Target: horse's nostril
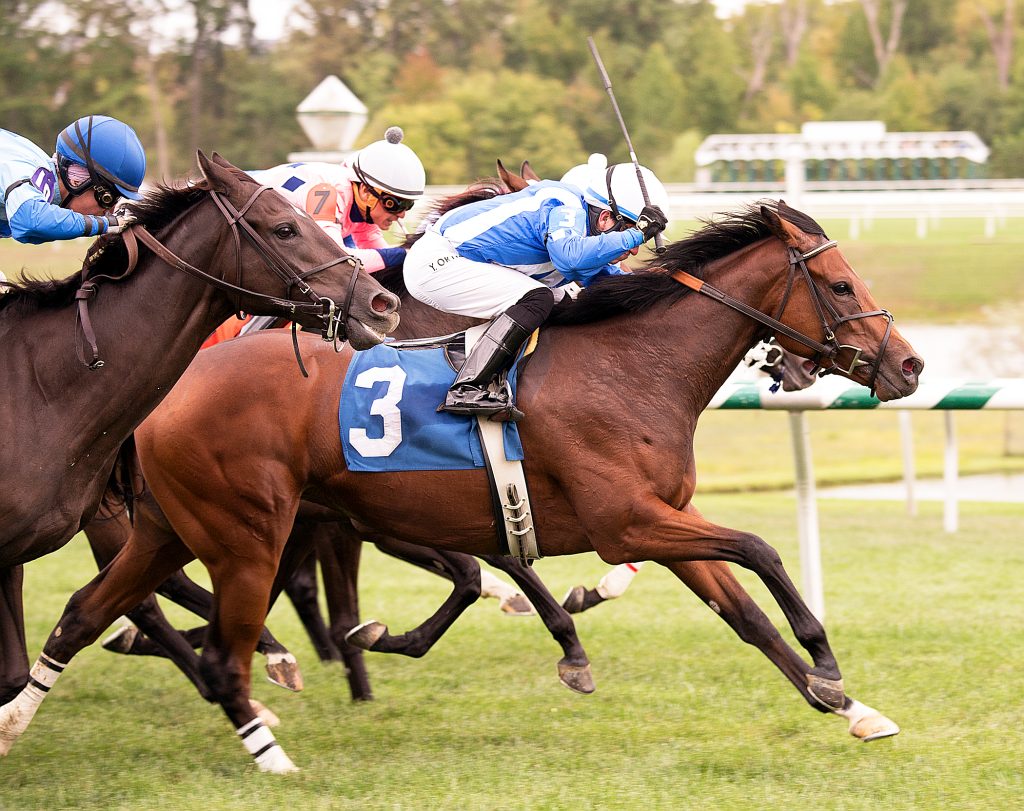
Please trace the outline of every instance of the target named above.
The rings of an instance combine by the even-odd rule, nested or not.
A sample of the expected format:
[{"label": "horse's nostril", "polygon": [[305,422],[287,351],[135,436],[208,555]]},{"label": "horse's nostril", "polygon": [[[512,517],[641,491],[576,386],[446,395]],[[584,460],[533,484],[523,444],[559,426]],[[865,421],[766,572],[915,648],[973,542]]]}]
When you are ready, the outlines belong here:
[{"label": "horse's nostril", "polygon": [[376,313],[383,314],[391,312],[396,309],[395,298],[386,294],[378,294],[371,300],[371,307]]},{"label": "horse's nostril", "polygon": [[923,368],[923,363],[920,359],[913,357],[905,359],[902,363],[902,372],[907,377],[913,377],[919,375]]}]

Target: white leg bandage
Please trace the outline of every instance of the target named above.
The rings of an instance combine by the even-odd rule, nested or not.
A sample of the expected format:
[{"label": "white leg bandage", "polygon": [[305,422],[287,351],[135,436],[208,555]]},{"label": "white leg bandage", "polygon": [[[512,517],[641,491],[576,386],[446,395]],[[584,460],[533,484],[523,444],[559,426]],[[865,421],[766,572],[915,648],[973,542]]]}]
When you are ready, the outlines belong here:
[{"label": "white leg bandage", "polygon": [[502,599],[506,599],[516,595],[518,592],[514,587],[504,582],[488,571],[480,568],[480,578],[481,596]]},{"label": "white leg bandage", "polygon": [[597,593],[604,599],[614,599],[620,597],[628,588],[636,574],[642,566],[643,562],[637,563],[627,563],[616,566],[602,578],[596,588]]},{"label": "white leg bandage", "polygon": [[297,771],[296,767],[280,747],[271,731],[264,725],[262,720],[257,717],[236,730],[246,749],[259,767],[261,771],[280,774]]},{"label": "white leg bandage", "polygon": [[27,728],[39,706],[67,665],[56,661],[41,653],[30,672],[28,685],[12,701],[0,708],[0,755],[6,755],[15,741]]}]

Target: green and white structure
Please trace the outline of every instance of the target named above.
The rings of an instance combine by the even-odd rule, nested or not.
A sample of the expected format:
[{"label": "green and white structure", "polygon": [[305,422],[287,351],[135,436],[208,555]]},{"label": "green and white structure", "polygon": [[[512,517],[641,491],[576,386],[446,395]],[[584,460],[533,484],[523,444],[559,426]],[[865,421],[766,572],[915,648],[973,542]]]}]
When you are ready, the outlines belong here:
[{"label": "green and white structure", "polygon": [[958,522],[958,501],[957,497],[958,455],[953,410],[1024,410],[1024,379],[995,379],[987,381],[951,379],[922,382],[915,394],[899,400],[883,403],[871,395],[867,388],[840,377],[824,377],[805,390],[796,392],[770,392],[771,381],[729,382],[718,391],[708,409],[753,409],[786,411],[789,415],[793,448],[803,591],[809,607],[820,620],[825,615],[820,550],[820,536],[809,432],[805,415],[808,410],[899,410],[905,480],[908,496],[908,510],[914,511],[913,485],[914,475],[910,410],[940,410],[944,412],[946,429],[944,468],[944,528],[955,533]]}]

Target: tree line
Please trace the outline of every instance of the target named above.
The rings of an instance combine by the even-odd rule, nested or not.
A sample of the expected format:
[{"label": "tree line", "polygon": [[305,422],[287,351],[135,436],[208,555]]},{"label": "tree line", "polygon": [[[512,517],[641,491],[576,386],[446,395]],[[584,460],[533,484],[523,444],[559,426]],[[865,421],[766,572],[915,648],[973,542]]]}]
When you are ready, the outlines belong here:
[{"label": "tree line", "polygon": [[180,177],[192,169],[196,149],[215,150],[245,169],[271,166],[308,145],[295,119],[295,107],[324,76],[336,73],[372,111],[361,142],[378,139],[389,124],[400,124],[427,167],[428,183],[455,184],[492,173],[496,156],[512,164],[527,157],[541,174],[555,176],[597,150],[627,160],[621,134],[587,47],[588,34],[596,38],[639,157],[667,180],[692,180],[694,150],[706,135],[717,132],[796,132],[805,120],[883,120],[890,131],[975,130],[991,148],[989,176],[1024,176],[1024,67],[1016,54],[1022,19],[1018,0],[793,0],[748,3],[742,15],[722,20],[709,0],[348,0],[297,0],[282,39],[259,42],[246,0],[0,0],[1,126],[21,133],[48,148],[63,125],[88,111],[114,115],[134,125],[148,149],[152,180]]}]

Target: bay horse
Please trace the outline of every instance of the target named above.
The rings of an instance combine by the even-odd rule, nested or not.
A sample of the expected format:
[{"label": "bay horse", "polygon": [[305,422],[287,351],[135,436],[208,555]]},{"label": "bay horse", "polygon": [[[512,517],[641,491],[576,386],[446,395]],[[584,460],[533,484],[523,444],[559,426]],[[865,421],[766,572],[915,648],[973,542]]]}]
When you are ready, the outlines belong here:
[{"label": "bay horse", "polygon": [[[883,402],[915,392],[923,364],[837,248],[812,219],[779,201],[726,216],[670,247],[647,272],[611,278],[585,290],[543,334],[520,374],[518,397],[529,417],[519,426],[540,549],[547,556],[595,551],[610,564],[648,559],[667,566],[742,638],[762,651],[813,708],[847,718],[851,735],[866,740],[897,734],[898,725],[848,695],[822,625],[805,605],[773,548],[755,534],[719,526],[705,519],[691,501],[697,480],[692,438],[697,419],[746,351],[759,339],[773,333],[786,349],[871,388]],[[310,378],[299,377],[287,336],[265,334],[213,348],[198,358],[172,393],[136,434],[143,470],[173,532],[141,513],[128,544],[107,568],[73,596],[34,669],[48,689],[73,656],[172,572],[197,556],[209,568],[216,608],[202,655],[203,673],[250,754],[263,771],[286,772],[295,768],[248,702],[251,658],[289,531],[303,497],[403,541],[476,554],[499,552],[487,476],[481,469],[355,474],[346,469],[337,427],[340,383],[353,357],[302,340]],[[781,608],[811,665],[790,647],[728,569],[728,562],[748,568],[760,578]],[[45,692],[31,686],[0,711],[0,751],[6,752],[28,725]]]},{"label": "bay horse", "polygon": [[[371,700],[372,694],[362,654],[362,636],[357,635],[351,645],[348,634],[360,624],[357,583],[362,538],[348,519],[308,503],[302,505],[288,542],[290,561],[296,561],[294,573],[280,584],[291,599],[321,659],[343,662],[353,700]],[[417,657],[425,655],[465,609],[481,596],[480,566],[471,556],[413,545],[375,533],[369,539],[384,552],[453,581],[452,593],[431,617],[406,634],[376,640],[373,649]],[[126,614],[135,626],[124,626],[103,642],[104,647],[119,653],[166,656],[191,680],[204,698],[212,698],[199,673],[198,658],[192,651],[202,645],[206,627],[179,632],[169,625],[153,596]],[[564,654],[558,665],[559,681],[577,692],[589,693],[595,690],[588,660],[571,619],[532,570],[505,556],[483,556],[486,561],[509,574],[527,595],[514,603],[521,612],[535,607]],[[482,321],[439,311],[407,295],[400,268],[378,271],[373,277],[400,298],[403,319],[392,335],[398,340],[459,332]],[[100,569],[110,562],[127,540],[130,530],[126,506],[119,493],[107,490],[100,513],[84,530]],[[498,177],[477,180],[464,191],[439,200],[427,215],[427,221],[463,204],[522,189],[539,178],[526,160],[517,175],[497,162]],[[292,690],[302,690],[302,676],[295,658],[264,627],[256,649],[266,656],[269,681]],[[209,594],[179,570],[161,584],[156,592],[206,619],[213,605]],[[315,556],[321,559],[331,627],[324,625],[317,601]],[[274,716],[262,707],[265,718]],[[316,547],[316,556],[305,554]],[[410,234],[406,246],[416,238]]]},{"label": "bay horse", "polygon": [[352,261],[311,219],[296,212],[282,196],[261,185],[217,155],[198,154],[200,180],[177,188],[161,185],[128,208],[135,223],[122,234],[100,237],[89,249],[81,276],[58,282],[8,282],[6,295],[0,296],[0,340],[6,360],[0,369],[0,388],[8,399],[0,414],[0,464],[7,478],[0,492],[0,704],[10,701],[29,683],[22,601],[22,564],[62,547],[95,514],[120,445],[170,390],[211,330],[234,310],[287,316],[303,325],[346,336],[355,347],[371,347],[397,326],[398,301]]}]

